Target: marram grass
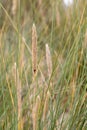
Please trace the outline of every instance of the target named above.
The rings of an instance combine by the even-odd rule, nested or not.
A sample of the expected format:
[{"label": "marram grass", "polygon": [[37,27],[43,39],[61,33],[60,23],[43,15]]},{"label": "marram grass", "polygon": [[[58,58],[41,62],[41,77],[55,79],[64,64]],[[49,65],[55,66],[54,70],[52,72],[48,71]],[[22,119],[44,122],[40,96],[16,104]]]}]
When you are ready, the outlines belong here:
[{"label": "marram grass", "polygon": [[4,0],[0,2],[0,107],[0,130],[87,130],[87,46],[87,20],[86,16],[87,8],[87,0],[73,0],[73,4],[68,6],[64,5],[63,0],[57,1],[52,1],[41,0],[35,1],[21,0],[20,2],[16,0],[8,1]]}]

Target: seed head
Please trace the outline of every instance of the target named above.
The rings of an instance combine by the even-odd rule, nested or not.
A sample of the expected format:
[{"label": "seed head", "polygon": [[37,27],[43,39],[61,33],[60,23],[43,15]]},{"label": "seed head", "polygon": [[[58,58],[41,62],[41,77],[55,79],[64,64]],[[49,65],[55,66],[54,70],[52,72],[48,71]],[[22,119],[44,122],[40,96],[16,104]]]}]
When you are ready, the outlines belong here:
[{"label": "seed head", "polygon": [[48,75],[50,79],[50,77],[52,72],[52,61],[50,51],[48,44],[46,44],[46,59],[48,71]]},{"label": "seed head", "polygon": [[32,70],[33,76],[36,74],[37,70],[37,35],[36,28],[35,24],[33,24],[32,31]]}]

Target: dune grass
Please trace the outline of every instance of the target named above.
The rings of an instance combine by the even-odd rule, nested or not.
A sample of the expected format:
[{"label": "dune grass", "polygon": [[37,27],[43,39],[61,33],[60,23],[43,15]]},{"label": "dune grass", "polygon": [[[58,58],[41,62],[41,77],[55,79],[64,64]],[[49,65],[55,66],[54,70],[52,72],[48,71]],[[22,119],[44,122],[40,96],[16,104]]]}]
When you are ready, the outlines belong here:
[{"label": "dune grass", "polygon": [[0,0],[0,130],[63,130],[87,130],[87,13],[87,0],[73,0],[73,4],[69,6],[65,6],[62,0],[48,0],[50,1],[42,0],[35,1],[31,0],[14,0],[10,1]]}]

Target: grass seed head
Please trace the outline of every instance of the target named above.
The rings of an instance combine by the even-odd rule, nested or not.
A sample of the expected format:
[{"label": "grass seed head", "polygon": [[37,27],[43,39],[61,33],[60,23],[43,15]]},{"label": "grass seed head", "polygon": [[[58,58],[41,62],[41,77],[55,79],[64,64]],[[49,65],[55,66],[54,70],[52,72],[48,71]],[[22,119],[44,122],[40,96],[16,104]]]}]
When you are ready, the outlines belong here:
[{"label": "grass seed head", "polygon": [[48,44],[46,44],[46,59],[48,71],[48,73],[49,79],[52,73],[52,62],[50,50]]},{"label": "grass seed head", "polygon": [[17,0],[13,0],[12,3],[12,15],[15,16],[16,15],[17,7]]},{"label": "grass seed head", "polygon": [[36,73],[37,71],[37,35],[36,28],[35,24],[33,24],[32,31],[32,68],[33,78]]},{"label": "grass seed head", "polygon": [[15,86],[17,87],[17,98],[18,112],[18,130],[23,130],[23,126],[22,115],[22,97],[21,93],[22,95],[21,81],[19,75],[19,71],[18,71],[16,63],[14,63],[14,65],[12,69],[13,69],[13,73],[15,82]]}]

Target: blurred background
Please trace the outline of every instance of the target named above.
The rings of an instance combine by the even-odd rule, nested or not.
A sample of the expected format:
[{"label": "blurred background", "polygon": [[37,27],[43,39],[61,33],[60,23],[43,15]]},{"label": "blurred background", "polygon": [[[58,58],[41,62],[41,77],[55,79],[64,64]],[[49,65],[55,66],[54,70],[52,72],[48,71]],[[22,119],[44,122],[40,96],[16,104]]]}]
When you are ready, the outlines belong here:
[{"label": "blurred background", "polygon": [[[87,1],[85,0],[47,0],[49,1],[43,0],[22,0],[19,2],[16,0],[15,1],[13,0],[12,1],[8,0],[0,0],[3,6],[6,10],[9,16],[10,16],[17,26],[18,26],[18,22],[20,22],[20,32],[24,35],[25,39],[29,42],[31,35],[30,36],[31,28],[32,24],[35,23],[37,28],[38,34],[38,45],[39,43],[41,48],[42,48],[44,44],[48,42],[53,49],[58,49],[59,47],[61,48],[66,42],[67,38],[70,33],[71,32],[71,36],[68,44],[68,48],[73,41],[73,40],[77,33],[79,24],[81,20],[81,17],[83,13],[84,20],[82,20],[86,23],[87,21],[86,21]],[[2,8],[0,6],[0,30],[4,24],[4,26],[7,26],[7,31],[6,29],[5,33],[7,32],[11,33],[12,28],[14,30],[11,23]],[[13,40],[10,38],[13,38],[7,35],[9,40]],[[73,32],[72,28],[74,28],[74,30]],[[14,41],[11,41],[11,45],[12,43]],[[81,23],[82,25],[83,23],[83,22]],[[86,24],[83,25],[86,26]],[[11,26],[11,30],[10,28]],[[72,30],[72,33],[71,31]]]}]

